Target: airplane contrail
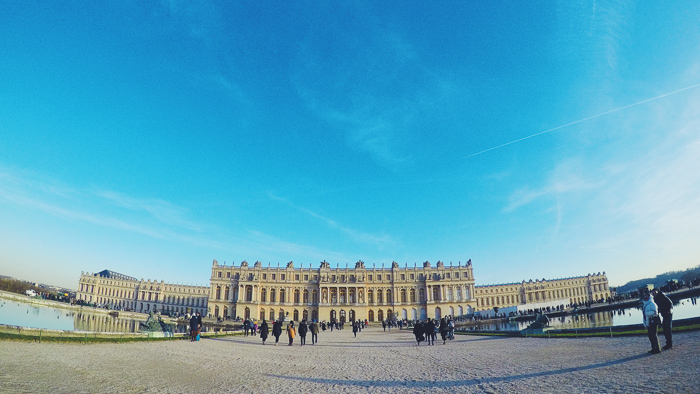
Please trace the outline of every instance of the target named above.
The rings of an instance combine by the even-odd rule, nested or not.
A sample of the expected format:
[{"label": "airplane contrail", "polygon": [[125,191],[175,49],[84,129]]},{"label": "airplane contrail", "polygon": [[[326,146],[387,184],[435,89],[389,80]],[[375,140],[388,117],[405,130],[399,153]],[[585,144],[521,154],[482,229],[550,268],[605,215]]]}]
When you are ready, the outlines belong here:
[{"label": "airplane contrail", "polygon": [[524,137],[512,141],[465,156],[464,159],[479,155],[500,148],[528,139],[563,128],[579,123],[583,122],[635,106],[668,96],[700,86],[700,83],[677,90],[631,104],[588,117],[562,125]]}]

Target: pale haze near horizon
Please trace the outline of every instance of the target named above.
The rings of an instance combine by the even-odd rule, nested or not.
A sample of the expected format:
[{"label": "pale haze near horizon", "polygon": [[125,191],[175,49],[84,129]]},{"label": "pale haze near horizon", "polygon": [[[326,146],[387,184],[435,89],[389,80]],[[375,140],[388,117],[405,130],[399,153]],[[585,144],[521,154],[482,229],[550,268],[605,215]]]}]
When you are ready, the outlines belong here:
[{"label": "pale haze near horizon", "polygon": [[626,2],[582,3],[348,2],[337,3],[135,2],[48,2],[8,1],[0,18],[0,275],[76,288],[80,273],[110,269],[133,277],[208,286],[213,258],[229,265],[242,262],[318,267],[321,260],[342,268],[362,259],[367,267],[420,266],[426,261],[457,265],[472,259],[477,285],[578,276],[605,271],[612,286],[700,264],[700,23],[700,8],[692,1],[663,4]]}]

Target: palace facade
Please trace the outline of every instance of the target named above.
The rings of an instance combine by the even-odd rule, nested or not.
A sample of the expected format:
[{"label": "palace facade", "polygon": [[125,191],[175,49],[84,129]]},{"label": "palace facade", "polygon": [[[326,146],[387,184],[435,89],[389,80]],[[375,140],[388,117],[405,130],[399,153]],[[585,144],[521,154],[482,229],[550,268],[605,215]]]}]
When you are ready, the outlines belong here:
[{"label": "palace facade", "polygon": [[292,320],[311,319],[342,322],[357,320],[380,321],[388,319],[413,319],[438,318],[445,315],[460,315],[472,313],[476,305],[474,294],[474,281],[471,260],[465,265],[446,266],[439,260],[434,268],[428,261],[422,267],[400,268],[397,262],[393,262],[391,268],[366,268],[363,261],[358,261],[352,269],[331,268],[329,263],[322,261],[319,268],[295,268],[291,261],[283,268],[263,267],[260,261],[251,266],[244,261],[238,267],[221,265],[213,261],[209,300],[209,313],[216,318],[246,318],[275,320],[281,318],[288,318]]},{"label": "palace facade", "polygon": [[108,270],[104,270],[98,273],[93,274],[81,272],[76,300],[116,309],[147,313],[154,311],[165,313],[185,313],[200,312],[203,316],[207,315],[208,286],[189,286],[148,280],[144,281]]},{"label": "palace facade", "polygon": [[551,280],[546,279],[517,283],[480,286],[476,286],[476,310],[487,310],[495,307],[502,308],[527,304],[535,304],[567,300],[566,306],[604,300],[610,296],[606,274],[604,273],[590,274],[585,276]]},{"label": "palace facade", "polygon": [[401,267],[395,262],[388,268],[366,268],[364,262],[358,261],[353,268],[331,268],[328,262],[322,261],[319,268],[295,267],[293,262],[286,263],[286,267],[264,267],[260,261],[250,265],[245,261],[237,265],[221,265],[214,259],[211,269],[210,286],[189,286],[134,278],[108,270],[93,274],[81,273],[76,299],[81,301],[115,309],[122,309],[145,313],[152,311],[181,314],[199,312],[203,315],[222,320],[240,318],[276,320],[281,318],[294,320],[341,321],[366,320],[374,322],[390,319],[416,319],[439,318],[446,315],[459,316],[488,309],[541,304],[559,301],[566,306],[604,300],[611,296],[605,272],[578,277],[483,286],[475,286],[471,259],[466,264],[448,265],[438,260],[434,267],[430,262],[424,262],[421,266]]}]

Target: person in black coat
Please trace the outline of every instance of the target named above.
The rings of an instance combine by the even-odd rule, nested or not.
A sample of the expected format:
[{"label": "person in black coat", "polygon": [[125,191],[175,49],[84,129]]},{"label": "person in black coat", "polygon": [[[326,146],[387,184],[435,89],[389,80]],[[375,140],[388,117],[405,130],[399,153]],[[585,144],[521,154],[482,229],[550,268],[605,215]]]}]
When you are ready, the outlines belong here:
[{"label": "person in black coat", "polygon": [[302,347],[305,343],[306,336],[308,331],[308,325],[306,321],[302,320],[299,325],[298,332],[298,333],[300,337],[300,344]]},{"label": "person in black coat", "polygon": [[275,347],[279,341],[279,337],[281,336],[282,330],[282,321],[275,321],[273,324],[272,334],[275,338]]},{"label": "person in black coat", "polygon": [[417,322],[416,322],[413,328],[413,333],[416,339],[418,345],[425,339],[424,336],[424,330],[423,323],[419,321]]},{"label": "person in black coat", "polygon": [[440,322],[439,329],[443,343],[444,344],[446,344],[446,342],[448,331],[448,326],[447,322],[445,318],[442,318]]},{"label": "person in black coat", "polygon": [[190,330],[191,341],[195,341],[196,339],[197,332],[199,325],[199,321],[196,315],[193,314],[189,322]]},{"label": "person in black coat", "polygon": [[665,346],[661,349],[666,350],[672,349],[672,309],[673,305],[671,300],[659,289],[656,288],[651,291],[654,301],[657,305],[658,311],[662,318],[662,325],[665,338]]},{"label": "person in black coat", "polygon": [[434,345],[435,325],[434,321],[432,319],[428,319],[427,323],[423,324],[424,330],[424,334],[429,345]]},{"label": "person in black coat", "polygon": [[262,323],[259,329],[261,340],[262,338],[262,344],[264,345],[269,333],[269,327],[267,322],[263,319]]}]

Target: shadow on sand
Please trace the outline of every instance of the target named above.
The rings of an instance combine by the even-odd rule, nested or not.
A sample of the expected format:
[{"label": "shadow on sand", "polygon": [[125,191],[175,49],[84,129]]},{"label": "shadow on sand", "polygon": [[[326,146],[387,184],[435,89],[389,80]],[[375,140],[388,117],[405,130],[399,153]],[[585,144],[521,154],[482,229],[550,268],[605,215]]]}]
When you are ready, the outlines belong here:
[{"label": "shadow on sand", "polygon": [[323,379],[276,375],[269,375],[267,376],[288,380],[310,382],[329,385],[339,385],[365,387],[404,387],[429,388],[437,386],[442,387],[463,387],[494,383],[511,382],[521,380],[569,373],[606,367],[617,365],[647,357],[650,354],[645,353],[620,359],[576,367],[566,368],[548,371],[499,377],[489,377],[480,379],[458,380],[448,380],[436,382],[431,380],[425,381],[385,380],[357,380]]}]

